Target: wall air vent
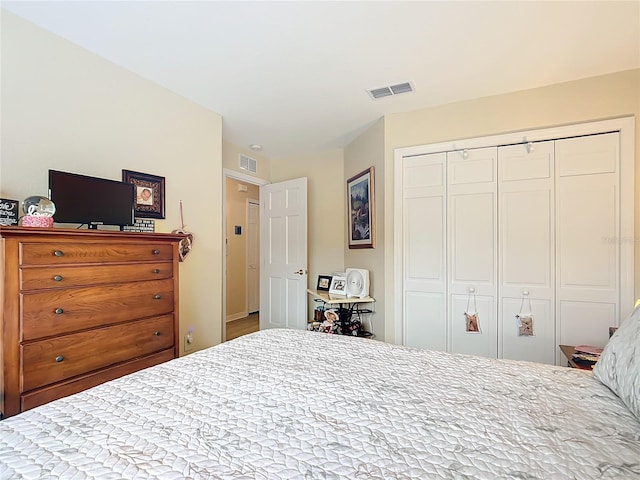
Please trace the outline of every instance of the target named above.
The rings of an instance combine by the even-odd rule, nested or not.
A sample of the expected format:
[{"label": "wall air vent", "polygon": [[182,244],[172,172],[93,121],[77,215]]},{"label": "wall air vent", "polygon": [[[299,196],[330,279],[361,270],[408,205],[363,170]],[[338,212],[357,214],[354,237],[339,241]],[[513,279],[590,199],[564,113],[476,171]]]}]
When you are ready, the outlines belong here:
[{"label": "wall air vent", "polygon": [[239,165],[240,169],[247,171],[251,173],[257,173],[257,160],[241,153],[239,156]]},{"label": "wall air vent", "polygon": [[389,96],[412,92],[415,90],[411,82],[404,82],[402,83],[373,89],[367,90],[372,99],[377,99]]}]

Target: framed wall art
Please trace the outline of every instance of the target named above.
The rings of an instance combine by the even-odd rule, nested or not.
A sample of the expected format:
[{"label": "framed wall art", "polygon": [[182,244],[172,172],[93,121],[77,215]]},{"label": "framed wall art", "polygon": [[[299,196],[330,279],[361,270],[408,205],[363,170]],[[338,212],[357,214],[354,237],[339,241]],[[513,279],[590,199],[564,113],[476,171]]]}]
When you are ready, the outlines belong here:
[{"label": "framed wall art", "polygon": [[353,249],[358,248],[375,248],[375,213],[374,190],[374,166],[352,177],[347,180],[347,198],[349,214],[348,217],[348,246]]},{"label": "framed wall art", "polygon": [[122,170],[123,182],[134,184],[136,197],[135,204],[135,217],[142,218],[150,218],[165,219],[165,178],[158,176],[127,170]]}]

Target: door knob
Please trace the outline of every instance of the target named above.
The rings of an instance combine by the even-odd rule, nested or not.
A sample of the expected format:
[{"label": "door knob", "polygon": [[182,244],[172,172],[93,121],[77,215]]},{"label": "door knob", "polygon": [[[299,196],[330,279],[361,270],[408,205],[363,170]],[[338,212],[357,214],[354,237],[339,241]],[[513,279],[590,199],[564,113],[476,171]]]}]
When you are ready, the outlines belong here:
[{"label": "door knob", "polygon": [[307,270],[300,269],[297,271],[293,273],[299,275],[303,275],[307,274]]}]

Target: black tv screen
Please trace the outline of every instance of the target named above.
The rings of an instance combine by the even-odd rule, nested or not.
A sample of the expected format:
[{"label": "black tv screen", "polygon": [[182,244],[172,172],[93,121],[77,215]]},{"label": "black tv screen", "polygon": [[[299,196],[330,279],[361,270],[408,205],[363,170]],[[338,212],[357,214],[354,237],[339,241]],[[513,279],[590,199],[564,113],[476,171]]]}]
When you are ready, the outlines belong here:
[{"label": "black tv screen", "polygon": [[49,198],[54,202],[56,209],[54,221],[58,223],[73,223],[86,224],[91,228],[96,228],[97,224],[113,225],[120,226],[134,224],[134,204],[135,200],[134,185],[129,183],[65,172],[53,170],[49,170]]}]

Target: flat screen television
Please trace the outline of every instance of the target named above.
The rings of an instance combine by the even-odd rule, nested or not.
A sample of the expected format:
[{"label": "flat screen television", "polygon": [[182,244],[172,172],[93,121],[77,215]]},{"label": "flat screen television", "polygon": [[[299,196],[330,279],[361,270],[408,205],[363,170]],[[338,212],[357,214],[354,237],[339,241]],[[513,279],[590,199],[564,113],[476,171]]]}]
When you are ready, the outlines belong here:
[{"label": "flat screen television", "polygon": [[87,224],[89,228],[96,229],[98,224],[121,226],[134,224],[135,189],[133,184],[118,181],[53,170],[49,170],[49,198],[55,203],[56,211],[53,220],[57,223],[66,223]]}]

